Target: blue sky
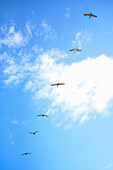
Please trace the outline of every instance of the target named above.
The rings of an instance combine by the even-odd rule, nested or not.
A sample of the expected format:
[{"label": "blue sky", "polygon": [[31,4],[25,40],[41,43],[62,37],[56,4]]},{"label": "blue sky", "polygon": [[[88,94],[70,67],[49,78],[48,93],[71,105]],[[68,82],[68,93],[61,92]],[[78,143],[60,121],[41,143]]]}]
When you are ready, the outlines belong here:
[{"label": "blue sky", "polygon": [[[96,170],[100,170],[113,169],[113,113],[113,74],[113,18],[113,2],[110,0],[91,1],[75,0],[58,1],[45,0],[19,0],[1,0],[0,3],[0,101],[1,105],[0,110],[0,125],[1,133],[0,148],[1,152],[0,157],[0,170],[21,170],[25,169],[42,170]],[[91,12],[99,17],[88,19],[82,14]],[[59,82],[65,83],[65,86],[53,87],[50,84]],[[80,52],[70,52],[69,49],[77,48],[83,50]],[[49,118],[37,117],[38,114],[47,114]],[[40,131],[35,136],[28,133],[36,130]],[[24,152],[30,152],[32,155],[20,156]]]}]

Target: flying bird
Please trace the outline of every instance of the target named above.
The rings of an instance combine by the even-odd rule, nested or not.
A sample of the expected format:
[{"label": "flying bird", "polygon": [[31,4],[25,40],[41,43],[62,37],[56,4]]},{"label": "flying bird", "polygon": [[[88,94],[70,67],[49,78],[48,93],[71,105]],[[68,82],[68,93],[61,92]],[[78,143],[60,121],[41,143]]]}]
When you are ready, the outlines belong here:
[{"label": "flying bird", "polygon": [[83,51],[79,49],[74,48],[76,49],[72,49],[68,51],[76,51],[74,52],[79,51]]},{"label": "flying bird", "polygon": [[32,153],[24,153],[22,154],[21,155],[21,156],[30,154]]},{"label": "flying bird", "polygon": [[36,132],[29,132],[29,134],[31,134],[35,135],[38,131],[34,131]]},{"label": "flying bird", "polygon": [[49,117],[47,115],[41,114],[36,116],[40,117],[38,116],[45,117]]},{"label": "flying bird", "polygon": [[87,14],[84,14],[84,16],[89,16],[89,20],[91,17],[97,17],[97,16],[91,13]]},{"label": "flying bird", "polygon": [[65,83],[58,83],[54,84],[51,84],[51,86],[57,86],[58,87],[60,85],[65,85]]}]

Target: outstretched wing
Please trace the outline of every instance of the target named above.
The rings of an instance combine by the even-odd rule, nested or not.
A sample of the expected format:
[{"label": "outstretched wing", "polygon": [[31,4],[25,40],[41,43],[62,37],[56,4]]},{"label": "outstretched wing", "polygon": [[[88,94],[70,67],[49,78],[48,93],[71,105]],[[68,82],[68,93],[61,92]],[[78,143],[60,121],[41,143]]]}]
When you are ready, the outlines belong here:
[{"label": "outstretched wing", "polygon": [[33,132],[35,133],[39,132],[37,131]]},{"label": "outstretched wing", "polygon": [[84,14],[84,16],[90,16],[90,14]]},{"label": "outstretched wing", "polygon": [[38,115],[36,116],[42,116],[42,114]]},{"label": "outstretched wing", "polygon": [[45,115],[43,116],[47,117],[49,116]]},{"label": "outstretched wing", "polygon": [[54,86],[58,84],[56,84],[51,84],[51,86]]},{"label": "outstretched wing", "polygon": [[43,116],[47,117],[49,116],[42,114],[36,116],[40,116],[45,117]]},{"label": "outstretched wing", "polygon": [[29,154],[32,154],[30,153],[25,153],[21,154],[21,156]]},{"label": "outstretched wing", "polygon": [[71,51],[75,51],[75,49],[70,49],[72,50],[68,50]]},{"label": "outstretched wing", "polygon": [[90,15],[93,17],[98,17],[96,15],[92,14]]},{"label": "outstretched wing", "polygon": [[77,51],[81,51],[83,50],[77,49],[75,50]]},{"label": "outstretched wing", "polygon": [[24,153],[20,155],[22,156],[26,154],[24,154]]},{"label": "outstretched wing", "polygon": [[29,132],[29,134],[33,134],[33,132]]},{"label": "outstretched wing", "polygon": [[65,85],[65,83],[59,83],[59,85]]},{"label": "outstretched wing", "polygon": [[83,51],[78,49],[75,48],[75,49],[68,50],[71,51]]}]

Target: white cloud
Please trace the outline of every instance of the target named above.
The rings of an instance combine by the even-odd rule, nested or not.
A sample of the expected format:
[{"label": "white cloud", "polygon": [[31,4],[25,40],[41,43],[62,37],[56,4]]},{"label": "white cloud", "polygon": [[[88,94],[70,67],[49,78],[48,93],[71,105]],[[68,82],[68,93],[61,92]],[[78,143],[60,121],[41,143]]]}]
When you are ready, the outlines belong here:
[{"label": "white cloud", "polygon": [[84,122],[89,120],[89,118],[87,114],[84,114],[81,118],[79,122],[80,122],[80,125],[84,123]]},{"label": "white cloud", "polygon": [[17,120],[12,120],[12,123],[16,125],[18,125],[19,124]]},{"label": "white cloud", "polygon": [[8,59],[8,55],[5,51],[4,53],[0,55],[0,61],[6,60],[7,57]]},{"label": "white cloud", "polygon": [[[25,124],[25,121],[19,121],[15,119],[9,121],[11,122],[11,123],[15,125],[21,125]],[[14,137],[12,136],[14,135],[11,136],[10,134],[10,138]]]},{"label": "white cloud", "polygon": [[113,165],[111,162],[106,168],[108,169],[112,167]]},{"label": "white cloud", "polygon": [[70,8],[68,7],[67,6],[66,11],[70,11]]},{"label": "white cloud", "polygon": [[10,27],[9,31],[10,35],[12,33],[14,33],[14,25]]},{"label": "white cloud", "polygon": [[13,82],[15,85],[16,85],[21,82],[23,81],[24,77],[25,77],[23,73],[19,73],[15,75],[10,75],[9,79],[5,80],[4,79],[4,83],[8,85],[8,84]]},{"label": "white cloud", "polygon": [[66,8],[65,16],[66,18],[70,18],[70,8]]},{"label": "white cloud", "polygon": [[[24,81],[25,86],[23,90],[28,91],[28,90],[32,92],[35,100],[42,99],[48,100],[50,104],[48,107],[47,114],[51,115],[54,119],[54,122],[57,122],[56,125],[59,126],[66,122],[67,122],[67,128],[73,126],[73,123],[76,122],[81,125],[82,124],[90,119],[95,119],[98,114],[103,114],[107,113],[111,106],[112,108],[113,92],[113,78],[112,74],[113,70],[113,59],[103,54],[95,58],[88,58],[79,62],[75,62],[68,64],[60,62],[62,58],[65,58],[66,54],[57,49],[53,49],[38,55],[32,62],[28,60],[22,58],[22,62],[18,63],[14,62],[10,62],[13,63],[3,71],[7,77],[5,81],[6,84]],[[58,82],[62,82],[66,84],[64,86],[54,87],[50,87],[51,83],[56,83]],[[19,64],[22,63],[22,65]]]},{"label": "white cloud", "polygon": [[15,143],[13,141],[9,143],[12,145]]},{"label": "white cloud", "polygon": [[27,41],[26,37],[24,37],[21,31],[15,31],[14,25],[10,26],[9,28],[5,27],[5,29],[3,28],[1,28],[2,33],[3,37],[1,38],[0,39],[0,46],[5,45],[9,47],[9,48],[14,47],[12,48],[23,46],[27,43]]},{"label": "white cloud", "polygon": [[29,35],[32,37],[32,31],[31,33],[30,23],[28,21],[26,24],[26,28]]},{"label": "white cloud", "polygon": [[9,138],[12,139],[13,137],[12,133],[11,135],[10,133]]},{"label": "white cloud", "polygon": [[66,18],[69,18],[70,17],[70,13],[68,12],[66,12],[65,15]]},{"label": "white cloud", "polygon": [[39,53],[38,54],[42,52],[43,52],[43,48],[40,47],[40,48],[36,45],[35,44],[32,48],[32,49],[35,54]]},{"label": "white cloud", "polygon": [[[21,30],[18,28],[17,28],[16,24],[12,23],[10,23],[10,26],[6,26],[6,25],[0,27],[0,48],[4,47],[5,45],[5,48],[10,48],[11,50],[15,48],[26,47],[26,44],[27,46],[30,38],[32,39],[30,40],[34,39],[33,41],[37,38],[41,38],[45,41],[46,40],[55,40],[56,38],[56,34],[55,29],[53,29],[51,25],[47,23],[47,21],[43,19],[39,25],[35,23],[36,24],[32,23],[29,19],[26,23],[23,29]],[[42,48],[38,48],[38,50],[42,51],[43,50]],[[34,45],[33,43],[34,47],[36,44]],[[35,46],[35,48],[34,51],[36,48]]]},{"label": "white cloud", "polygon": [[33,37],[32,32],[33,34],[33,31],[35,28],[34,24],[29,21],[27,21],[26,25],[26,29],[25,30],[27,34],[28,38],[31,37]]},{"label": "white cloud", "polygon": [[84,45],[85,46],[91,39],[91,34],[90,34],[86,31],[83,31],[75,33],[75,38],[76,39],[72,40],[72,46],[76,46],[81,49],[83,46]]},{"label": "white cloud", "polygon": [[50,39],[54,40],[56,37],[56,35],[55,30],[51,27],[52,26],[48,24],[45,19],[43,19],[40,25],[41,27],[41,29],[40,34],[44,36],[44,40]]},{"label": "white cloud", "polygon": [[74,126],[73,125],[71,122],[71,124],[67,124],[65,127],[65,130],[70,129]]},{"label": "white cloud", "polygon": [[10,133],[9,138],[10,144],[13,145],[14,143],[13,138],[15,137],[11,134]]}]

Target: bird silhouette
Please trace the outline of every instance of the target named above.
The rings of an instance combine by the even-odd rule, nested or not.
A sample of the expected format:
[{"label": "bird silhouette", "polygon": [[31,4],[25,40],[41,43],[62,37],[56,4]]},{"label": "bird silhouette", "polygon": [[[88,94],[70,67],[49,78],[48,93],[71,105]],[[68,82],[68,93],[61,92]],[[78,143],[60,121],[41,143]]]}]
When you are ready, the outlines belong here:
[{"label": "bird silhouette", "polygon": [[57,86],[58,87],[60,85],[65,85],[65,83],[58,83],[54,84],[51,84],[51,86]]},{"label": "bird silhouette", "polygon": [[30,154],[32,153],[24,153],[22,154],[21,155],[21,156]]},{"label": "bird silhouette", "polygon": [[49,117],[47,115],[41,114],[36,116],[40,117]]},{"label": "bird silhouette", "polygon": [[89,20],[91,17],[97,17],[97,16],[91,13],[87,13],[89,14],[84,14],[84,16],[89,16]]},{"label": "bird silhouette", "polygon": [[29,134],[31,134],[35,135],[38,131],[34,131],[36,132],[29,132]]},{"label": "bird silhouette", "polygon": [[74,52],[79,51],[83,51],[79,49],[74,48],[76,49],[72,49],[68,51],[76,51]]}]

